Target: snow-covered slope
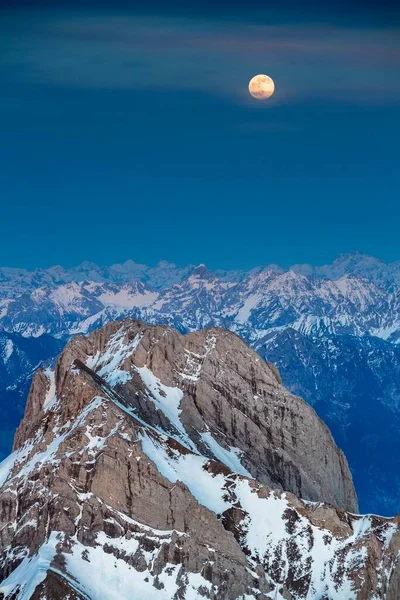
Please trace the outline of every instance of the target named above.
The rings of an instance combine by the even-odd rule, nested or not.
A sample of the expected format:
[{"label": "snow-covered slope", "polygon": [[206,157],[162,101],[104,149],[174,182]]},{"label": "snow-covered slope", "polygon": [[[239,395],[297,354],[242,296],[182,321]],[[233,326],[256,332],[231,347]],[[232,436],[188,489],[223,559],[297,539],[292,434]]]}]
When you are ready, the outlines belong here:
[{"label": "snow-covered slope", "polygon": [[[345,473],[330,469],[337,451],[325,427],[305,403],[289,395],[279,383],[273,368],[262,362],[235,334],[214,330],[183,336],[165,327],[147,327],[140,323],[127,321],[122,324],[112,324],[88,337],[72,340],[58,360],[54,371],[38,371],[29,397],[25,417],[16,435],[14,453],[0,465],[0,594],[6,600],[179,600],[380,600],[396,600],[399,583],[400,530],[398,520],[351,514],[326,503],[303,501],[290,492],[260,483],[252,475],[251,447],[261,449],[264,459],[257,460],[260,473],[272,468],[267,441],[276,434],[287,453],[295,433],[302,450],[292,457],[292,466],[318,482],[321,495],[348,485]],[[263,419],[270,419],[269,434],[263,441],[258,433]],[[275,461],[273,478],[282,473],[282,456]],[[319,470],[313,472],[322,448],[324,458]],[[294,477],[287,483],[293,487],[299,484]],[[307,428],[303,439],[300,433],[306,420]],[[233,431],[221,427],[231,422]]]},{"label": "snow-covered slope", "polygon": [[63,347],[64,343],[49,336],[45,335],[38,338],[25,338],[15,333],[8,333],[0,330],[0,436],[0,461],[9,454],[16,426],[24,414],[25,404],[33,374],[36,368],[45,361],[54,357]]},{"label": "snow-covered slope", "polygon": [[[122,265],[99,267],[92,263],[85,263],[74,269],[66,270],[59,267],[31,272],[13,269],[0,269],[0,326],[9,332],[17,332],[26,338],[48,334],[64,340],[74,335],[91,331],[113,320],[129,316],[142,319],[149,323],[165,323],[185,332],[216,325],[228,328],[238,333],[266,358],[275,362],[291,391],[299,390],[329,424],[349,457],[363,508],[390,515],[400,510],[400,442],[396,430],[400,424],[400,360],[399,356],[400,316],[399,264],[385,265],[376,259],[356,253],[339,257],[332,265],[323,267],[296,266],[286,271],[275,266],[255,269],[250,272],[210,272],[203,266],[182,268],[163,262],[153,268],[128,261]],[[372,461],[367,467],[364,459],[367,453]]]},{"label": "snow-covered slope", "polygon": [[102,283],[87,281],[41,287],[15,297],[8,297],[0,302],[0,323],[6,330],[18,332],[26,336],[36,336],[46,333],[61,336],[93,329],[100,324],[125,315],[138,316],[151,320],[172,322],[184,332],[213,324],[222,324],[240,332],[251,340],[261,337],[272,328],[289,326],[309,336],[319,336],[327,334],[373,335],[397,343],[400,335],[400,291],[396,288],[389,292],[364,279],[348,274],[334,281],[309,277],[290,271],[279,273],[273,270],[264,270],[238,281],[229,281],[214,274],[201,265],[194,270],[188,278],[156,292],[143,283]]},{"label": "snow-covered slope", "polygon": [[292,269],[297,272],[305,275],[331,279],[337,279],[345,275],[350,274],[366,279],[381,287],[390,288],[391,286],[400,284],[400,260],[393,263],[386,263],[372,256],[366,255],[360,252],[354,252],[340,255],[333,263],[321,266],[314,266],[307,264],[299,265],[293,265]]}]

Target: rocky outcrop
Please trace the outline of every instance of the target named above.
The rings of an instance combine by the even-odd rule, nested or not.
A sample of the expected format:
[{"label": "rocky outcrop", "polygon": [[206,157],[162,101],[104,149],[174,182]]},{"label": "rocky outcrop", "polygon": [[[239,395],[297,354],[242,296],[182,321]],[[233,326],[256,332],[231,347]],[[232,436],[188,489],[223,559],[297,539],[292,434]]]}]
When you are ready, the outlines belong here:
[{"label": "rocky outcrop", "polygon": [[[137,321],[110,324],[86,337],[79,337],[70,342],[59,360],[55,376],[57,390],[62,386],[68,397],[65,419],[73,417],[83,406],[81,393],[75,398],[75,374],[70,375],[71,365],[74,361],[90,365],[114,386],[126,404],[147,422],[175,435],[185,445],[215,459],[212,449],[214,439],[225,449],[234,448],[241,452],[243,469],[262,483],[289,491],[308,500],[329,502],[347,510],[357,512],[357,501],[346,459],[336,446],[327,428],[309,405],[299,398],[290,394],[279,382],[275,369],[267,364],[236,335],[221,329],[204,330],[183,336],[171,328],[159,326],[147,327]],[[39,373],[33,385],[25,419],[14,438],[16,449],[32,434],[39,416],[43,374]],[[119,361],[117,375],[114,367],[116,355]]]},{"label": "rocky outcrop", "polygon": [[149,327],[138,321],[112,323],[88,336],[72,340],[59,358],[54,374],[39,371],[34,378],[24,418],[16,434],[14,453],[0,468],[0,591],[6,599],[126,599],[130,598],[239,600],[288,599],[365,600],[375,598],[393,598],[399,584],[398,557],[400,546],[399,524],[396,520],[354,515],[356,498],[345,458],[336,447],[329,432],[310,407],[282,387],[276,372],[234,334],[216,328],[183,336],[168,327]]}]

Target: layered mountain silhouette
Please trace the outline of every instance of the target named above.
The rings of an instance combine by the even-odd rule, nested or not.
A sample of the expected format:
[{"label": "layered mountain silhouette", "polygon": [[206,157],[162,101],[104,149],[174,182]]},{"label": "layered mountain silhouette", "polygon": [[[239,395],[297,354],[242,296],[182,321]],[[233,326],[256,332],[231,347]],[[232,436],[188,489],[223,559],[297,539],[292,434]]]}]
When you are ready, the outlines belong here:
[{"label": "layered mountain silhouette", "polygon": [[[63,343],[72,336],[89,332],[111,321],[129,316],[155,324],[167,324],[184,333],[207,327],[220,326],[238,333],[264,358],[277,366],[285,384],[291,391],[302,396],[328,424],[337,442],[346,452],[357,489],[362,510],[389,515],[400,511],[400,443],[398,433],[400,425],[400,318],[400,263],[386,264],[374,258],[357,253],[341,256],[329,266],[296,265],[287,271],[275,265],[246,272],[238,271],[210,272],[204,265],[180,268],[165,262],[151,268],[128,261],[122,265],[100,267],[90,262],[68,270],[58,267],[31,272],[14,269],[0,269],[0,324],[5,334],[18,335],[13,347],[18,348],[18,339],[36,339],[41,354],[38,360],[54,358],[58,351],[56,339]],[[3,426],[5,433],[2,439],[9,440],[22,415],[23,403],[30,375],[24,365],[13,369],[15,381],[20,381],[9,396],[8,386],[16,384],[7,380],[0,391],[0,405],[10,416]],[[0,350],[0,368],[7,366],[18,354]],[[7,453],[5,441],[0,452]]]}]

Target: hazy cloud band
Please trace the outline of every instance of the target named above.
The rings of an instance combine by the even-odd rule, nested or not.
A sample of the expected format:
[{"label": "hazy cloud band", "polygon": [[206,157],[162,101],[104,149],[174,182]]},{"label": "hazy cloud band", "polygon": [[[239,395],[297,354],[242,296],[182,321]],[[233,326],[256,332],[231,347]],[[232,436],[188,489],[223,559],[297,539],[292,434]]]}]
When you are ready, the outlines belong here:
[{"label": "hazy cloud band", "polygon": [[61,86],[105,89],[196,90],[220,96],[228,96],[235,102],[248,102],[246,83],[256,72],[266,72],[275,79],[277,91],[274,102],[291,102],[301,99],[325,98],[363,104],[398,104],[400,96],[400,70],[399,29],[358,29],[310,25],[272,25],[247,22],[243,24],[216,21],[109,14],[88,15],[46,11],[40,14],[9,14],[2,21],[2,78]]}]

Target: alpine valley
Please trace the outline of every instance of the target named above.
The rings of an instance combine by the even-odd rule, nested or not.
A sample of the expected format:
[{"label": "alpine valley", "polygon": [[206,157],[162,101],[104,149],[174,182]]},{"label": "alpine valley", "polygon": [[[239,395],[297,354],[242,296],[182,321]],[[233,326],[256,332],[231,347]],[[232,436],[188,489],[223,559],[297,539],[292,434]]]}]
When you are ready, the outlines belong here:
[{"label": "alpine valley", "polygon": [[[25,402],[34,369],[42,363],[45,369],[53,368],[55,358],[68,340],[80,334],[87,334],[113,321],[129,317],[141,320],[148,324],[165,324],[184,334],[215,326],[228,329],[238,334],[264,359],[276,365],[285,385],[293,394],[303,397],[328,425],[338,446],[343,449],[349,463],[362,512],[389,515],[397,514],[400,509],[400,321],[400,263],[386,264],[375,258],[356,253],[341,256],[331,264],[321,267],[300,264],[284,270],[275,265],[246,272],[236,271],[211,272],[202,265],[182,268],[163,262],[153,268],[131,262],[104,268],[88,262],[70,270],[60,267],[31,271],[7,268],[0,269],[0,359],[1,459],[9,453],[13,433],[23,415]],[[247,465],[245,474],[255,476],[262,484],[275,485],[277,480],[263,479]],[[303,491],[292,486],[282,487],[307,499]],[[116,512],[106,518],[116,519],[116,528],[123,526]],[[59,422],[59,430],[64,432],[65,422]],[[355,508],[343,503],[342,508]]]}]

